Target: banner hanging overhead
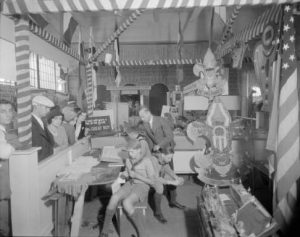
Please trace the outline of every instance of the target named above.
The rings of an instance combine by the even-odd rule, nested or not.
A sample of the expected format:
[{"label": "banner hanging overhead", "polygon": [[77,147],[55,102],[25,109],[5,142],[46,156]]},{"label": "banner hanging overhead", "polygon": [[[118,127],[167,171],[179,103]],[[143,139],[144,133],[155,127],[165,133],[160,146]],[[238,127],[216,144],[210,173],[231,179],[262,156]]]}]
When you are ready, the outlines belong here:
[{"label": "banner hanging overhead", "polygon": [[229,0],[165,0],[116,0],[112,1],[104,0],[65,0],[51,0],[53,1],[45,0],[5,0],[3,5],[2,14],[7,14],[39,13],[48,12],[70,12],[75,11],[79,12],[90,11],[97,11],[104,10],[108,11],[121,10],[152,9],[186,8],[198,7],[215,6],[246,5],[271,4],[280,4],[289,2],[291,3],[300,2],[300,0]]}]

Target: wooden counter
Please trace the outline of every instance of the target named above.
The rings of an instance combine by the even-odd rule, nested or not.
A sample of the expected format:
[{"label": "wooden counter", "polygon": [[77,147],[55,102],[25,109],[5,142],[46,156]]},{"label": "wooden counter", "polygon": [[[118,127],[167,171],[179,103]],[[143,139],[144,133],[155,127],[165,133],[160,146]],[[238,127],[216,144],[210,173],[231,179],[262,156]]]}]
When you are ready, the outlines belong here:
[{"label": "wooden counter", "polygon": [[86,139],[83,139],[78,142],[53,155],[38,163],[37,154],[38,148],[33,148],[15,152],[10,159],[10,181],[12,193],[11,198],[11,206],[12,224],[13,236],[52,236],[51,232],[53,228],[53,219],[52,206],[47,206],[41,198],[49,191],[52,182],[56,177],[57,173],[71,162],[84,153],[89,149],[88,143]]}]

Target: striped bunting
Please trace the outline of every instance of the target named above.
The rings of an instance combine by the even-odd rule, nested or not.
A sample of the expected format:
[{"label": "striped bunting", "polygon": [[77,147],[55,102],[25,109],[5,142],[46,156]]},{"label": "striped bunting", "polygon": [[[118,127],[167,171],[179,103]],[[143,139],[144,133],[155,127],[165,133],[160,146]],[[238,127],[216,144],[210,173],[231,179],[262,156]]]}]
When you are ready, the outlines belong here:
[{"label": "striped bunting", "polygon": [[232,31],[232,26],[235,21],[235,20],[237,17],[241,8],[241,6],[239,5],[235,7],[232,14],[230,18],[226,24],[226,28],[225,29],[222,37],[221,44],[224,44],[228,36]]},{"label": "striped bunting", "polygon": [[80,60],[80,55],[74,50],[58,39],[56,38],[48,32],[30,21],[29,24],[29,29],[31,32],[39,37],[52,45],[60,50],[78,60]]},{"label": "striped bunting", "polygon": [[242,42],[246,43],[260,36],[263,32],[264,28],[268,23],[273,22],[278,23],[281,10],[281,6],[279,5],[274,5],[269,9],[267,10],[260,16],[255,20],[246,26],[245,25],[244,30],[240,31],[227,41],[227,42],[217,49],[216,54],[217,57],[220,58],[231,52],[232,50],[235,46],[237,42]]},{"label": "striped bunting", "polygon": [[292,217],[297,197],[297,190],[296,183],[300,176],[299,146],[299,101],[297,87],[297,63],[295,51],[295,37],[294,18],[292,14],[292,9],[291,5],[286,5],[283,10],[283,27],[281,39],[282,39],[282,51],[281,76],[279,86],[279,102],[278,107],[279,111],[278,120],[277,150],[276,157],[276,166],[274,184],[274,216],[279,224],[284,227],[289,223]]},{"label": "striped bunting", "polygon": [[178,65],[191,64],[200,63],[202,62],[201,59],[160,59],[158,60],[120,60],[119,62],[115,60],[112,60],[111,64],[107,64],[110,66],[144,66],[163,65]]},{"label": "striped bunting", "polygon": [[18,133],[19,141],[25,146],[31,146],[31,140],[32,136],[31,129],[31,89],[30,85],[29,62],[29,32],[28,30],[29,26],[27,20],[21,19],[15,22],[15,40],[16,46],[15,50],[16,54],[16,72],[17,94],[17,111],[18,115],[17,120]]},{"label": "striped bunting", "polygon": [[119,10],[154,9],[184,8],[215,6],[246,5],[271,4],[280,4],[290,2],[300,2],[300,0],[229,0],[167,0],[118,0],[71,0],[5,0],[3,8],[3,14],[15,14],[32,13],[55,12],[66,12],[75,11],[79,12],[104,10],[109,11]]},{"label": "striped bunting", "polygon": [[109,38],[104,42],[92,57],[90,60],[90,62],[91,62],[95,61],[102,52],[112,43],[131,25],[144,11],[144,9],[140,9],[142,10],[137,10],[132,13],[129,17],[129,18],[124,21]]},{"label": "striped bunting", "polygon": [[92,64],[87,64],[86,67],[86,69],[87,83],[85,92],[87,101],[87,115],[90,116],[92,115],[94,106],[93,93],[94,93],[93,82],[92,73],[93,67],[92,69]]}]

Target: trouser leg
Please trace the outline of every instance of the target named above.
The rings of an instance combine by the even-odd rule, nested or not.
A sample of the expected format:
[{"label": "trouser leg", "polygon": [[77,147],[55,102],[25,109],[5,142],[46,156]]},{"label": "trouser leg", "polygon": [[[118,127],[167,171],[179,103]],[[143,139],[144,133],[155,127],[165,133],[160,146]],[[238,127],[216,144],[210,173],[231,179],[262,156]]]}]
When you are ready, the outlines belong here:
[{"label": "trouser leg", "polygon": [[154,199],[154,214],[157,215],[162,214],[161,205],[163,195],[161,194],[159,194],[155,192],[153,197]]},{"label": "trouser leg", "polygon": [[168,190],[167,193],[168,191],[169,201],[171,203],[173,203],[177,202],[177,195],[176,186],[170,185],[168,185],[167,190]]},{"label": "trouser leg", "polygon": [[[177,193],[176,189],[177,187],[173,185],[166,185],[166,189],[167,195],[168,198],[170,203],[174,203],[177,202]],[[169,163],[171,169],[174,171],[174,167],[173,160]]]},{"label": "trouser leg", "polygon": [[3,200],[0,200],[0,236],[10,236],[10,215],[9,200],[7,199]]}]

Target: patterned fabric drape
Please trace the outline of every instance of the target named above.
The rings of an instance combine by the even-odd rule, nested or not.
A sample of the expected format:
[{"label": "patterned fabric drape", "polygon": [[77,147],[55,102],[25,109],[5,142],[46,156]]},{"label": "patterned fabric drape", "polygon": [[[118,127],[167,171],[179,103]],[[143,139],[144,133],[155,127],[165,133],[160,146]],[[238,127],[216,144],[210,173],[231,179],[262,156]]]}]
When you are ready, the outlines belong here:
[{"label": "patterned fabric drape", "polygon": [[287,2],[300,2],[300,0],[229,0],[165,0],[116,0],[112,1],[104,0],[54,0],[51,1],[47,0],[8,0],[4,2],[3,10],[3,14],[15,14],[30,13],[57,12],[65,12],[76,11],[80,12],[87,11],[97,11],[102,10],[111,11],[118,10],[155,9],[185,8],[197,7],[216,6],[248,5],[269,4],[279,4]]},{"label": "patterned fabric drape", "polygon": [[265,26],[269,23],[272,22],[278,23],[280,15],[281,7],[280,5],[273,5],[270,9],[266,10],[263,14],[249,24],[244,27],[244,30],[241,31],[236,34],[231,38],[224,44],[216,50],[216,56],[219,58],[224,56],[232,51],[236,44],[237,43],[241,42],[246,43],[262,34]]}]

